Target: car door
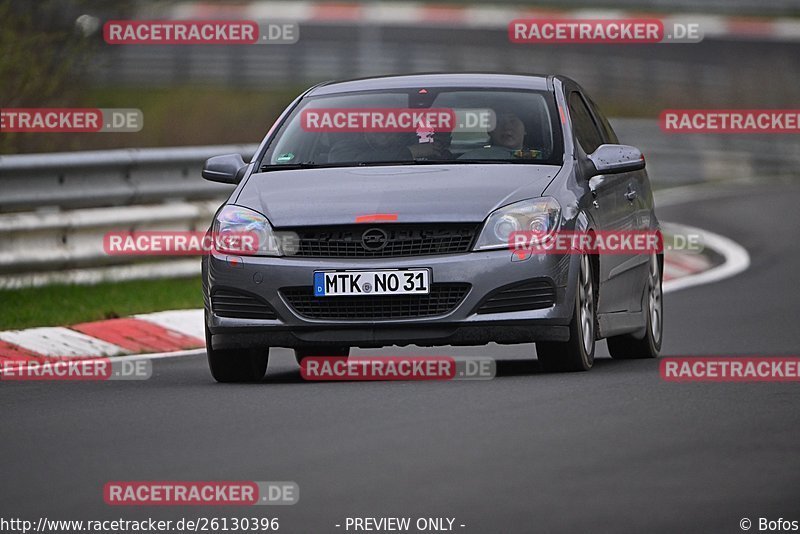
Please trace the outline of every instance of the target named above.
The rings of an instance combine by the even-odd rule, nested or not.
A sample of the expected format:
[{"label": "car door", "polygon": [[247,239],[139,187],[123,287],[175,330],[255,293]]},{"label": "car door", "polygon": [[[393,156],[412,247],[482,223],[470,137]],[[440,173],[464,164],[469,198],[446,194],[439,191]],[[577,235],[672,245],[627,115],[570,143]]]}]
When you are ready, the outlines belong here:
[{"label": "car door", "polygon": [[[625,197],[630,180],[628,173],[598,175],[587,177],[593,200],[590,210],[598,231],[629,229],[632,225],[633,211]],[[599,314],[629,311],[631,304],[631,281],[626,272],[627,255],[602,254],[599,258],[599,275],[601,286],[596,310]],[[577,90],[572,90],[567,100],[576,143],[576,156],[587,162],[587,156],[595,151],[605,140],[600,128],[583,95]],[[588,162],[583,168],[594,168],[592,163]]]},{"label": "car door", "polygon": [[[645,170],[624,173],[625,184],[624,201],[630,213],[630,230],[645,232],[650,230],[653,223],[651,216],[653,209],[653,200],[651,187]],[[630,284],[629,298],[631,298],[628,310],[638,312],[641,308],[641,292],[633,289],[639,287],[643,291],[649,275],[649,254],[622,256],[625,260],[620,267],[623,271],[618,274]],[[588,95],[584,95],[590,108],[596,119],[605,143],[616,144],[620,142],[610,123],[600,109]]]}]

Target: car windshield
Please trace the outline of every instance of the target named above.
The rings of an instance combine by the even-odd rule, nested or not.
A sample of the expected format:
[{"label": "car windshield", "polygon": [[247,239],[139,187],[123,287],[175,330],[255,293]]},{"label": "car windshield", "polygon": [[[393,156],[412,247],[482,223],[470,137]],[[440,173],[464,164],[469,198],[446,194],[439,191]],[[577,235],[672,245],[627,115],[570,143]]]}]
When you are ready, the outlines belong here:
[{"label": "car windshield", "polygon": [[563,153],[559,123],[552,93],[542,91],[474,88],[416,88],[358,92],[304,98],[280,127],[261,162],[262,170],[303,167],[405,164],[509,163],[561,165]]}]

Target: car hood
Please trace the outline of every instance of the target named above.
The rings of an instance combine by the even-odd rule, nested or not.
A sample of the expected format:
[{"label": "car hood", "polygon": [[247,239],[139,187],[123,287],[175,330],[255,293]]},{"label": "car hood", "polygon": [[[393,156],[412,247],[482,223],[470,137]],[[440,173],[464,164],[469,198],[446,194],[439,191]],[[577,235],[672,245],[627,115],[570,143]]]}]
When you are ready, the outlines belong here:
[{"label": "car hood", "polygon": [[265,214],[274,227],[353,224],[358,216],[377,214],[397,214],[397,222],[481,222],[495,209],[516,200],[539,197],[561,167],[548,165],[509,164],[390,166],[283,170],[252,174],[243,187],[235,203]]}]

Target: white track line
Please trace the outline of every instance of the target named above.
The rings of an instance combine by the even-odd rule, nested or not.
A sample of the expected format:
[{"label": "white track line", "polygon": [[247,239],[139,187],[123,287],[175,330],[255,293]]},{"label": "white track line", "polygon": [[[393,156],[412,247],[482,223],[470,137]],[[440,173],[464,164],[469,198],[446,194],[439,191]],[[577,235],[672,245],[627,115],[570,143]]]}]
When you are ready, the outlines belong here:
[{"label": "white track line", "polygon": [[199,356],[207,354],[205,348],[191,349],[173,352],[168,352],[132,355],[122,356],[113,358],[113,361],[135,361],[149,359],[163,359],[175,357],[194,356]]},{"label": "white track line", "polygon": [[703,245],[723,255],[725,261],[720,265],[703,272],[663,282],[663,292],[672,292],[703,284],[713,283],[733,276],[746,270],[750,264],[750,256],[745,248],[728,238],[703,229],[672,223],[665,223],[664,226],[670,229],[670,233],[680,233],[684,235],[693,234],[701,235]]}]

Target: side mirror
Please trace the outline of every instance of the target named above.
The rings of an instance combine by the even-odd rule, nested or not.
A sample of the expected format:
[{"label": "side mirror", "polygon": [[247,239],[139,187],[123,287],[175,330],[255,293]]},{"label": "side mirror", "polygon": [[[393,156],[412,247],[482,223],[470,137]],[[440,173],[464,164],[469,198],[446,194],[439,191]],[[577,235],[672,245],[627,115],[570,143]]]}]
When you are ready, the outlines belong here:
[{"label": "side mirror", "polygon": [[247,165],[244,162],[240,154],[229,154],[209,158],[205,163],[202,172],[202,178],[210,181],[231,184],[238,184],[242,178]]},{"label": "side mirror", "polygon": [[603,144],[596,149],[595,152],[588,156],[598,173],[603,174],[621,173],[640,170],[645,168],[645,160],[640,150],[632,146],[612,144]]}]

